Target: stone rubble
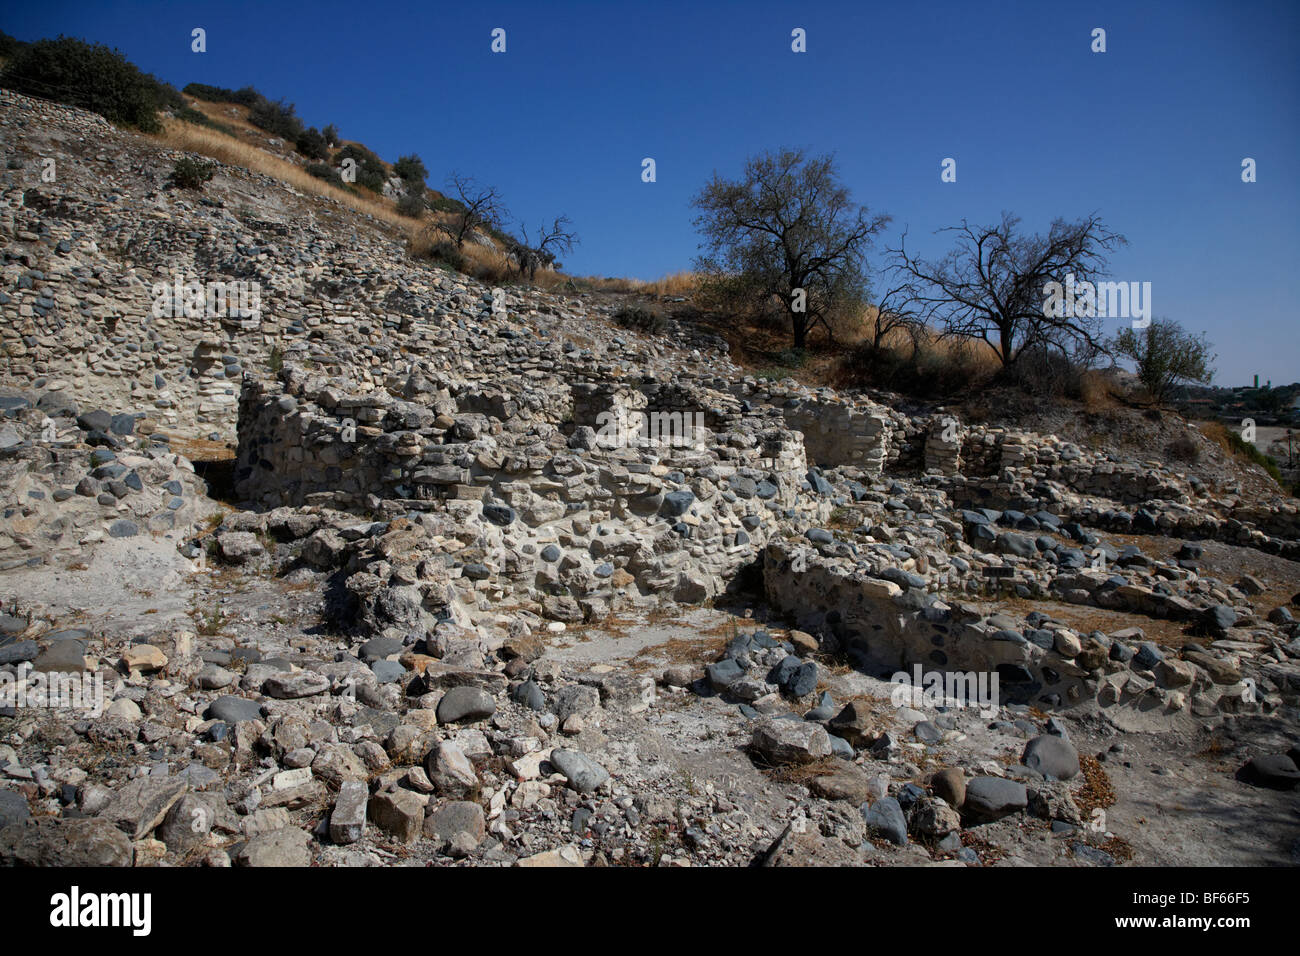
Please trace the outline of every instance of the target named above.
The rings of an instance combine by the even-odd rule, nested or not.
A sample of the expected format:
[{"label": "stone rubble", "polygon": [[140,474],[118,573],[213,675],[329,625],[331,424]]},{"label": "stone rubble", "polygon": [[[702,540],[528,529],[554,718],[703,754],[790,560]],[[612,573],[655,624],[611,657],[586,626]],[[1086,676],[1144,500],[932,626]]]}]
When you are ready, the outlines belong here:
[{"label": "stone rubble", "polygon": [[[610,323],[616,305],[591,295],[505,290],[413,262],[386,226],[226,165],[204,195],[162,189],[172,154],[85,113],[0,91],[0,234],[6,249],[0,272],[0,572],[41,572],[118,539],[160,539],[193,577],[194,628],[143,618],[132,631],[56,614],[44,595],[0,581],[0,679],[17,696],[55,674],[102,679],[105,711],[93,716],[0,703],[0,863],[38,865],[626,865],[991,864],[1007,858],[1098,866],[1121,861],[1111,832],[1089,827],[1102,766],[1124,750],[1084,751],[1070,736],[1265,727],[1239,773],[1245,792],[1295,789],[1300,623],[1257,577],[1225,581],[1204,570],[1206,547],[1244,548],[1279,561],[1300,561],[1300,514],[1290,501],[1037,434],[959,422],[942,409],[907,413],[884,397],[745,377],[717,341],[682,328],[651,340]],[[756,599],[764,619],[649,669],[562,654],[561,637],[613,627],[619,615],[685,615],[687,606]],[[262,294],[255,314],[155,317],[153,284],[190,280],[258,281]],[[997,676],[997,701],[942,694],[937,706],[893,702],[891,673],[913,669]],[[1141,625],[1085,629],[1044,611],[1009,612],[1008,600],[1111,613],[1186,628],[1178,644],[1149,639]],[[191,440],[237,443],[227,503],[216,502],[179,445]],[[609,423],[640,414],[668,423],[679,442],[607,442]],[[30,171],[51,150],[60,154],[58,183],[41,185]],[[703,782],[680,769],[687,758],[710,770]],[[1185,541],[1173,557],[1155,546],[1170,537]]]}]

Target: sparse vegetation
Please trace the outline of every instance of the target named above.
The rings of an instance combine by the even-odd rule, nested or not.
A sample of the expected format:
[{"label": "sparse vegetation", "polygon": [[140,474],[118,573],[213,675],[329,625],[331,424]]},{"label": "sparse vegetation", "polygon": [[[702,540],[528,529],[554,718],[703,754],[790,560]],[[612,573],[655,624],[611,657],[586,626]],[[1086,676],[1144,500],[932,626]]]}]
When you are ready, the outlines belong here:
[{"label": "sparse vegetation", "polygon": [[662,316],[651,310],[639,306],[621,308],[613,315],[613,320],[621,326],[648,334],[657,334],[663,331],[666,324]]},{"label": "sparse vegetation", "polygon": [[212,179],[217,167],[215,163],[207,162],[189,157],[181,157],[175,162],[168,181],[177,188],[197,190],[202,189],[203,185]]}]

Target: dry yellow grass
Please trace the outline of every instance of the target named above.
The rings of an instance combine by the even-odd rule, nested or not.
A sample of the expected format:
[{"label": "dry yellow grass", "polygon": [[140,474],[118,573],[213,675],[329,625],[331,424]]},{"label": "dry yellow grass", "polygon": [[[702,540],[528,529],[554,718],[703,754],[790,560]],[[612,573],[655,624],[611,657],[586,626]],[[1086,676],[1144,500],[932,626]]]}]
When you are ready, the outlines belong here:
[{"label": "dry yellow grass", "polygon": [[419,221],[400,215],[392,203],[353,194],[312,176],[301,167],[278,157],[255,145],[241,141],[220,131],[198,126],[180,120],[168,119],[161,133],[151,135],[152,139],[171,149],[197,153],[227,164],[241,166],[280,180],[304,193],[330,198],[397,228],[412,237],[420,227]]},{"label": "dry yellow grass", "polygon": [[662,296],[689,296],[697,290],[699,283],[699,276],[693,271],[686,270],[669,274],[657,280],[644,280],[629,278],[589,276],[581,277],[574,277],[574,281],[596,291],[615,293],[638,294]]}]

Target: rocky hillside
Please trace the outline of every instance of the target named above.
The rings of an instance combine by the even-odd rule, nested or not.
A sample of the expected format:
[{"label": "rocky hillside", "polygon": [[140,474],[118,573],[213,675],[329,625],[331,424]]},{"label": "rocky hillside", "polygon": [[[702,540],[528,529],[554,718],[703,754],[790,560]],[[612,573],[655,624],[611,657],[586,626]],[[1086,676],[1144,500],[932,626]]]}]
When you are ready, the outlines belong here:
[{"label": "rocky hillside", "polygon": [[[1300,513],[1185,426],[1201,468],[1056,431],[905,408],[887,397],[747,378],[715,339],[678,325],[650,338],[612,324],[613,300],[488,286],[411,260],[390,225],[229,164],[200,192],[167,185],[176,155],[85,113],[2,92],[0,432],[0,670],[0,861],[21,863],[686,865],[699,864],[1139,864],[1296,862],[1300,848],[1281,821],[1294,798],[1300,671]],[[1244,812],[1266,822],[1228,845],[1199,836],[1219,818]],[[74,680],[99,706],[36,704],[36,693]]]}]

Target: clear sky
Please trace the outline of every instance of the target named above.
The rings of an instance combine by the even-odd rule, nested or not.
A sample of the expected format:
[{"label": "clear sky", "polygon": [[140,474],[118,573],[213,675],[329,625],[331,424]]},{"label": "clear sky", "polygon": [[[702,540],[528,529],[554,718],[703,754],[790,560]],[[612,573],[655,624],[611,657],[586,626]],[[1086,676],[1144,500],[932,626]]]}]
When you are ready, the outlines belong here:
[{"label": "clear sky", "polygon": [[[690,266],[698,245],[688,201],[714,170],[736,175],[747,155],[786,144],[834,152],[855,199],[895,217],[883,244],[892,245],[906,226],[910,246],[937,256],[949,243],[933,231],[966,218],[983,224],[1010,209],[1032,230],[1095,211],[1131,242],[1111,260],[1114,279],[1150,282],[1154,311],[1208,336],[1219,354],[1217,384],[1300,381],[1296,302],[1300,278],[1300,1],[1168,2],[710,2],[357,2],[43,2],[7,6],[0,28],[26,41],[62,33],[116,46],[139,66],[175,84],[249,85],[293,102],[308,125],[334,124],[390,161],[410,151],[423,157],[436,188],[454,168],[500,187],[512,212],[532,222],[563,212],[573,219],[583,244],[564,263],[572,273],[652,278]],[[192,28],[207,30],[207,53],[190,52]],[[1242,158],[1257,160],[1257,183],[1241,182]],[[491,30],[506,29],[506,53],[491,53]],[[791,30],[806,30],[807,53],[791,52]],[[940,163],[957,160],[957,182],[940,182]],[[644,157],[656,159],[657,183],[640,180]],[[1105,28],[1107,52],[1092,53],[1091,30]]]}]

